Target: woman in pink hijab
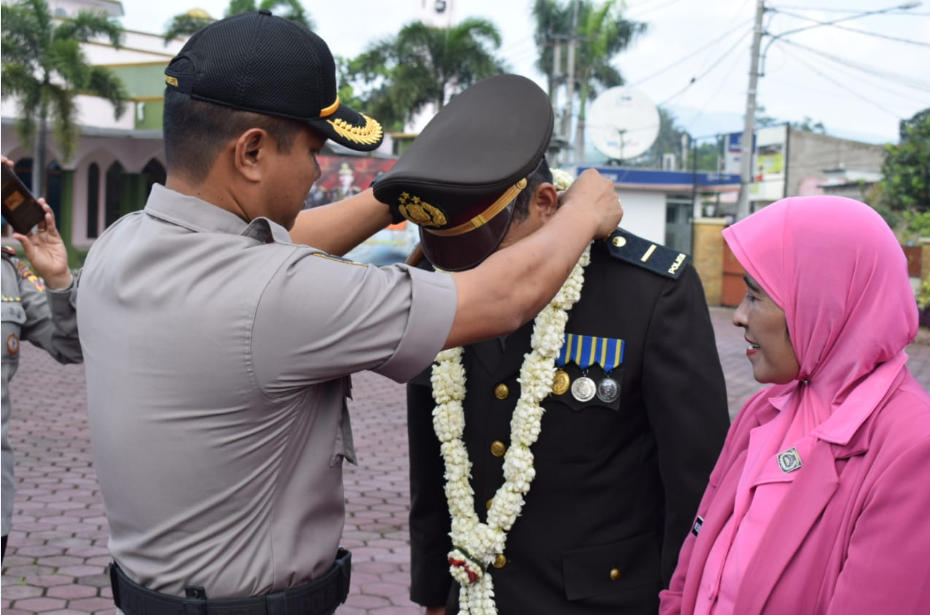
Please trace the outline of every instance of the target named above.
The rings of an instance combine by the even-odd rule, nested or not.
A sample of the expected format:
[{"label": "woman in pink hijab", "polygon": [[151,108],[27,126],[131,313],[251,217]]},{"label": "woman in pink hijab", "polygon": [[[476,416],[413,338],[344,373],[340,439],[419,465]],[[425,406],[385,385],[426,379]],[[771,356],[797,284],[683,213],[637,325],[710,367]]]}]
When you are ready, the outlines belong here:
[{"label": "woman in pink hijab", "polygon": [[772,384],[750,399],[735,420],[680,555],[669,589],[661,593],[661,615],[900,615],[930,613],[930,397],[908,372],[905,347],[917,334],[917,310],[903,251],[885,222],[867,205],[841,197],[805,197],[780,200],[725,230],[724,238],[745,270],[748,292],[734,315],[734,324],[745,329],[748,355],[756,380]]}]

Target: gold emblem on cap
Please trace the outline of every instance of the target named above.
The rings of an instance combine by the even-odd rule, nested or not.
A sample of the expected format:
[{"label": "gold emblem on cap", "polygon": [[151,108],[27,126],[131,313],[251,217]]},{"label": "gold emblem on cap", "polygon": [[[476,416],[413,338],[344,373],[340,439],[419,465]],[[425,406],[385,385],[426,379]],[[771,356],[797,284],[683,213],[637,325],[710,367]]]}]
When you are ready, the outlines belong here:
[{"label": "gold emblem on cap", "polygon": [[428,230],[429,233],[442,237],[458,236],[479,228],[486,224],[506,208],[527,185],[527,179],[523,178],[511,187],[484,211],[480,214],[465,222],[455,227],[441,230]]},{"label": "gold emblem on cap", "polygon": [[570,382],[570,378],[567,372],[561,369],[559,369],[555,374],[552,388],[552,392],[556,395],[563,395],[569,390]]},{"label": "gold emblem on cap", "polygon": [[447,220],[443,212],[439,209],[416,196],[412,196],[406,192],[402,192],[399,198],[400,205],[399,210],[402,216],[408,220],[422,227],[438,227],[446,224]]},{"label": "gold emblem on cap", "polygon": [[365,119],[365,126],[356,126],[349,123],[342,119],[326,120],[333,128],[337,134],[346,139],[355,143],[366,145],[373,145],[380,142],[383,134],[383,130],[379,122],[363,114],[359,114]]}]

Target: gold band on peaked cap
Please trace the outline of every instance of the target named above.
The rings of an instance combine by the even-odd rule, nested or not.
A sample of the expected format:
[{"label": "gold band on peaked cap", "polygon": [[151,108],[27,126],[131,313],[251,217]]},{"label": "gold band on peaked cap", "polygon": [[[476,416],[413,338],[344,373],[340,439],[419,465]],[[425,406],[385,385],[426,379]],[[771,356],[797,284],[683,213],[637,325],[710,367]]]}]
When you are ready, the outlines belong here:
[{"label": "gold band on peaked cap", "polygon": [[335,101],[330,105],[320,110],[320,118],[328,117],[337,111],[340,106],[340,99],[337,94]]},{"label": "gold band on peaked cap", "polygon": [[483,212],[462,224],[448,229],[438,229],[422,228],[425,232],[442,237],[449,237],[461,235],[479,228],[487,223],[507,207],[513,200],[527,185],[527,179],[523,178],[511,187]]}]

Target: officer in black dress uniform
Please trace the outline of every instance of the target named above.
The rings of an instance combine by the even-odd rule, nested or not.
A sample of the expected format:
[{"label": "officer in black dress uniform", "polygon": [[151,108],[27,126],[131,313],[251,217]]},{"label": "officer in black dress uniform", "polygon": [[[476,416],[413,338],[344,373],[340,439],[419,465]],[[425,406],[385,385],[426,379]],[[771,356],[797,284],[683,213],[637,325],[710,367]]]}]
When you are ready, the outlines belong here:
[{"label": "officer in black dress uniform", "polygon": [[[659,591],[667,585],[729,425],[725,386],[703,290],[688,256],[619,229],[606,241],[593,244],[580,301],[571,309],[552,393],[542,404],[545,411],[538,440],[532,447],[536,472],[521,513],[508,536],[505,549],[490,567],[498,612],[502,615],[535,614],[656,613]],[[517,76],[499,76],[480,83],[459,95],[432,120],[407,153],[374,187],[377,198],[420,226],[421,246],[427,258],[420,266],[451,270],[465,270],[549,220],[559,201],[545,157],[553,123],[550,101],[534,83]],[[458,588],[449,575],[450,515],[444,492],[444,466],[431,417],[433,402],[429,369],[407,385],[411,473],[412,600],[435,612],[457,613]],[[511,417],[520,393],[519,371],[531,344],[532,321],[506,338],[492,339],[466,347],[463,360],[466,376],[464,440],[472,463],[471,478],[476,510],[481,522],[503,480],[502,464],[509,442]]]}]

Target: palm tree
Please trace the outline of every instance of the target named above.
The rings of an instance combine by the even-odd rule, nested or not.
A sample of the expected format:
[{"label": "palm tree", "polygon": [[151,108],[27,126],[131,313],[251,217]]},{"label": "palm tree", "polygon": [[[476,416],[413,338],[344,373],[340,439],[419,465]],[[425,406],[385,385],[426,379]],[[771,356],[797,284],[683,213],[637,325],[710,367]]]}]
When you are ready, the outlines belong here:
[{"label": "palm tree", "polygon": [[[299,0],[248,0],[230,0],[230,4],[225,12],[225,17],[245,12],[252,12],[264,9],[273,10],[280,7],[287,11],[279,16],[304,26],[311,31],[315,26],[313,20],[305,10]],[[174,16],[167,26],[164,36],[165,44],[176,38],[190,35],[214,21],[206,12],[199,9],[194,9],[185,13]]]},{"label": "palm tree", "polygon": [[365,106],[386,125],[398,128],[428,104],[434,104],[437,110],[446,104],[452,95],[478,81],[504,71],[504,63],[493,54],[501,45],[501,34],[493,22],[478,18],[469,18],[454,26],[443,28],[416,22],[404,26],[399,33],[374,44],[363,54],[349,63],[348,76],[370,86]]},{"label": "palm tree", "polygon": [[80,10],[73,19],[58,21],[54,19],[45,0],[21,0],[2,8],[2,97],[18,96],[19,115],[16,125],[18,135],[22,143],[34,142],[32,190],[37,197],[44,194],[46,163],[46,141],[50,119],[52,133],[59,145],[63,161],[69,160],[74,154],[79,136],[75,98],[80,93],[101,97],[113,104],[115,117],[122,116],[127,95],[120,79],[108,69],[89,64],[80,45],[94,38],[106,37],[116,49],[121,45],[122,28],[102,11]]},{"label": "palm tree", "polygon": [[[553,63],[553,54],[550,42],[556,38],[567,40],[571,37],[574,23],[576,42],[574,74],[574,87],[579,99],[579,106],[574,149],[576,157],[583,157],[586,107],[589,99],[604,89],[623,84],[624,80],[619,70],[610,61],[628,47],[635,37],[646,30],[646,24],[625,19],[616,0],[609,0],[598,6],[593,0],[569,0],[565,3],[560,3],[556,0],[536,0],[532,10],[536,23],[536,41],[539,52],[538,68],[545,74],[551,74]],[[567,64],[567,53],[562,53],[562,62]],[[550,96],[555,85],[550,79]],[[566,67],[560,67],[558,72],[567,73]]]}]

